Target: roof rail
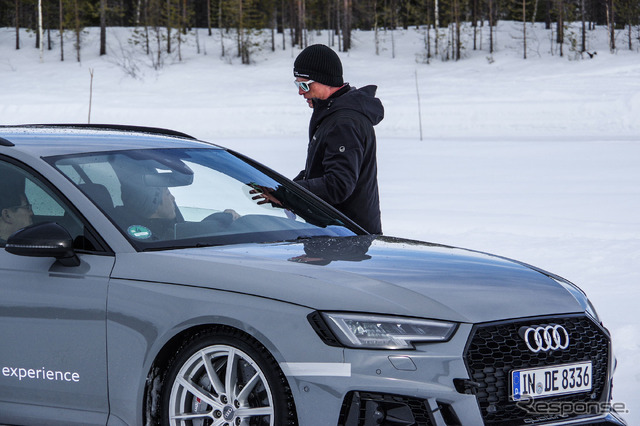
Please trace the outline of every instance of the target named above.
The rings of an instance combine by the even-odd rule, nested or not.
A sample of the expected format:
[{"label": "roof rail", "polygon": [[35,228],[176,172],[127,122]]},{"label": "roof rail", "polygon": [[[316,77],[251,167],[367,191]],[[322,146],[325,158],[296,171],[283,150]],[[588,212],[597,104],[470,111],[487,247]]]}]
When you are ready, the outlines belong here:
[{"label": "roof rail", "polygon": [[10,125],[0,126],[0,128],[5,127],[32,128],[61,128],[103,130],[131,131],[179,137],[183,138],[196,140],[196,138],[185,133],[173,130],[161,128],[140,126],[109,124],[92,124],[71,123],[67,124],[34,124]]}]

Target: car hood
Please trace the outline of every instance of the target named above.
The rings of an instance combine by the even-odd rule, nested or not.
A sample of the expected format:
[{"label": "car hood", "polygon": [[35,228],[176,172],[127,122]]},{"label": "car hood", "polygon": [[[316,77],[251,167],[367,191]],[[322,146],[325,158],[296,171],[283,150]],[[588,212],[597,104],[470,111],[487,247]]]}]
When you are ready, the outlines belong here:
[{"label": "car hood", "polygon": [[321,310],[371,312],[475,323],[513,318],[585,311],[584,307],[566,288],[571,285],[560,278],[519,262],[483,253],[451,247],[385,237],[360,236],[337,238],[317,238],[291,243],[250,244],[137,253],[118,254],[112,278],[145,281],[203,287],[270,298]]}]

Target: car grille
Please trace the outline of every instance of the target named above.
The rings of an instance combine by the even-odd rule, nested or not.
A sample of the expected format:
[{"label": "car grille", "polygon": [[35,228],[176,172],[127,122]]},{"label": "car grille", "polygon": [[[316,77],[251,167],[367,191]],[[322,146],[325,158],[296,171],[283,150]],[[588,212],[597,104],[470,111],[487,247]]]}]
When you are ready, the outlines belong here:
[{"label": "car grille", "polygon": [[[541,318],[531,319],[524,321],[483,324],[475,326],[469,339],[465,353],[465,363],[470,376],[465,392],[475,394],[486,425],[496,426],[528,424],[538,416],[529,414],[510,399],[510,374],[512,370],[556,365],[589,360],[592,361],[592,392],[543,398],[544,402],[557,401],[573,403],[584,403],[600,401],[603,396],[608,397],[606,388],[609,363],[609,334],[585,315],[580,316]],[[568,349],[532,352],[520,336],[519,331],[521,327],[545,326],[551,324],[560,324],[568,331],[571,340]]]}]

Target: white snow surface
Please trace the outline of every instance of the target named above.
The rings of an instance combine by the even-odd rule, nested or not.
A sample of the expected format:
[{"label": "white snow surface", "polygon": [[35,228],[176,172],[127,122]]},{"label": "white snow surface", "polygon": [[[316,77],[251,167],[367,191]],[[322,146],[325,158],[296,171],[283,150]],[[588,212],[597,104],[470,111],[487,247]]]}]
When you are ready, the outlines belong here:
[{"label": "white snow surface", "polygon": [[[444,61],[438,57],[425,64],[423,33],[414,29],[380,33],[379,55],[375,54],[374,33],[355,31],[350,53],[340,52],[346,81],[358,87],[374,83],[385,108],[385,119],[377,126],[379,179],[384,234],[477,249],[515,258],[559,274],[584,288],[611,333],[618,362],[614,385],[613,401],[627,404],[623,416],[631,425],[640,424],[640,279],[640,53],[625,49],[626,34],[619,34],[617,53],[608,50],[605,27],[589,32],[588,50],[598,55],[582,58],[565,45],[563,57],[552,51],[551,34],[541,26],[529,27],[527,60],[522,59],[521,23],[502,22],[497,30],[495,53],[488,53],[488,28],[482,28],[482,50],[473,51],[469,41],[460,61]],[[15,50],[15,29],[0,27],[0,124],[87,122],[89,118],[90,72],[94,71],[90,122],[168,127],[238,150],[293,178],[303,166],[306,153],[308,122],[311,112],[293,84],[292,65],[299,48],[282,47],[282,35],[276,34],[277,50],[272,53],[268,45],[253,55],[254,64],[246,66],[233,55],[233,40],[227,40],[227,57],[221,57],[220,34],[197,30],[201,52],[197,53],[194,32],[181,48],[182,61],[174,53],[158,71],[150,67],[147,59],[127,43],[131,28],[108,29],[108,56],[98,56],[98,29],[90,28],[83,33],[82,62],[76,60],[71,33],[65,40],[65,62],[60,61],[57,33],[53,50],[45,50],[42,62],[32,33],[21,32],[21,50]],[[309,32],[309,43],[328,43],[328,33]],[[471,28],[465,27],[464,37],[469,40]],[[135,77],[125,71],[135,69]]]}]

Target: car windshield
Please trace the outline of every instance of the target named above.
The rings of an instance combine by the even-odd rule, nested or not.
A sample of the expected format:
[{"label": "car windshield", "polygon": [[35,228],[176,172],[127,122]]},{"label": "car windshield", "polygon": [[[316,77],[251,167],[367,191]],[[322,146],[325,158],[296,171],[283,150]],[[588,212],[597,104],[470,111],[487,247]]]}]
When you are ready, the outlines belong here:
[{"label": "car windshield", "polygon": [[101,209],[138,250],[160,249],[257,242],[285,241],[317,236],[350,236],[364,232],[334,209],[310,195],[292,182],[237,154],[218,148],[179,149],[171,148],[134,150],[52,157],[47,159]]}]

